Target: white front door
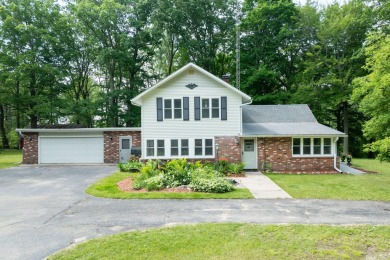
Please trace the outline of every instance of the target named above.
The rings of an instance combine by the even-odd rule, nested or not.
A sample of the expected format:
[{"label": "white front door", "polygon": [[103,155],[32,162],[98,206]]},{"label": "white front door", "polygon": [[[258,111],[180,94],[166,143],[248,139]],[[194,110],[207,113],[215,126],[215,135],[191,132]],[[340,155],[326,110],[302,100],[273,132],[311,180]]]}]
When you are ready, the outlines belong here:
[{"label": "white front door", "polygon": [[245,138],[243,139],[242,140],[242,161],[245,165],[244,169],[256,169],[258,168],[257,161],[257,150],[256,139],[254,138]]},{"label": "white front door", "polygon": [[121,136],[120,139],[120,163],[125,163],[129,161],[130,160],[132,144],[132,137],[130,136]]}]

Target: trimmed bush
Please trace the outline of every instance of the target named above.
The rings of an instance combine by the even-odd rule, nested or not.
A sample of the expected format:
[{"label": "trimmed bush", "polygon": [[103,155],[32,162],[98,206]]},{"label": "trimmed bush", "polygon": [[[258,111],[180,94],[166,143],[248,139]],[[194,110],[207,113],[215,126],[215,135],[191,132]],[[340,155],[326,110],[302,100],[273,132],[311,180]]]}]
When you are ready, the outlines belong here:
[{"label": "trimmed bush", "polygon": [[200,192],[218,193],[222,193],[232,191],[233,189],[233,185],[225,179],[221,178],[206,179],[204,178],[197,178],[193,180],[192,181],[189,186],[192,190]]}]

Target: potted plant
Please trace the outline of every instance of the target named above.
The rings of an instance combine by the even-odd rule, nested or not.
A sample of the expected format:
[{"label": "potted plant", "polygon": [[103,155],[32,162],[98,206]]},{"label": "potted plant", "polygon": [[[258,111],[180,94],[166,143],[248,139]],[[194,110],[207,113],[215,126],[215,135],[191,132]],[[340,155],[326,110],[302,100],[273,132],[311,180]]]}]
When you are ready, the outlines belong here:
[{"label": "potted plant", "polygon": [[346,156],[347,161],[347,165],[350,166],[351,166],[352,156],[353,155],[349,154]]},{"label": "potted plant", "polygon": [[346,156],[344,153],[341,153],[341,162],[345,162]]}]

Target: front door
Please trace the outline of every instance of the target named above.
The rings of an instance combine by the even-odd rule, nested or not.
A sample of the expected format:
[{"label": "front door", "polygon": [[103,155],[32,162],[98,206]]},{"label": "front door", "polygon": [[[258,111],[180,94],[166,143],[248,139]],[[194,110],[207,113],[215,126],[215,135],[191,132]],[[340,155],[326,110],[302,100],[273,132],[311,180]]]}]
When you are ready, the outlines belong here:
[{"label": "front door", "polygon": [[132,144],[132,137],[130,136],[121,136],[120,139],[120,154],[119,152],[120,158],[120,163],[125,163],[129,161],[130,160]]},{"label": "front door", "polygon": [[245,165],[244,169],[256,169],[258,168],[257,163],[257,146],[254,138],[246,138],[242,140],[242,161]]}]

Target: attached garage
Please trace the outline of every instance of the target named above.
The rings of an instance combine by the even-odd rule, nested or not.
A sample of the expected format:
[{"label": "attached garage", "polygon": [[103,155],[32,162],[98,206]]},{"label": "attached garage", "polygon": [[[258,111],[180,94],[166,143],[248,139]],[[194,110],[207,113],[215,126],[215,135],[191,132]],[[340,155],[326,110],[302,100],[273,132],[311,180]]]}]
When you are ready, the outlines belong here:
[{"label": "attached garage", "polygon": [[39,163],[43,164],[62,163],[104,163],[104,148],[103,135],[97,137],[43,137],[43,136],[39,138]]},{"label": "attached garage", "polygon": [[141,128],[120,127],[114,128],[87,128],[73,127],[69,125],[55,125],[32,129],[16,129],[20,136],[23,136],[24,141],[23,156],[23,164],[97,164],[108,163],[113,164],[130,160],[131,152],[133,147],[140,150],[141,142]]}]

